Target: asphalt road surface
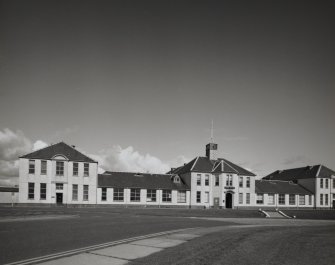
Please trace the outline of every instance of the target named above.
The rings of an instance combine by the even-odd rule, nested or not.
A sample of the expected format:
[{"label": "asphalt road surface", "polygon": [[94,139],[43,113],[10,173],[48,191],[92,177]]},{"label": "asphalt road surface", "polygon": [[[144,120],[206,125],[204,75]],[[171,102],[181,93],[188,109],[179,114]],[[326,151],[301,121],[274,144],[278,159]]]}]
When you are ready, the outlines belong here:
[{"label": "asphalt road surface", "polygon": [[[204,227],[207,231],[203,236],[180,246],[168,249],[161,252],[134,262],[134,264],[255,264],[332,264],[335,259],[334,253],[335,239],[335,220],[320,221],[314,220],[271,220],[263,218],[257,211],[200,210],[132,209],[95,208],[91,209],[42,208],[0,208],[0,264],[2,264],[74,249],[147,234],[183,228]],[[219,225],[220,229],[213,233],[207,232]],[[254,225],[247,228],[248,223]],[[239,217],[234,219],[226,217]]]},{"label": "asphalt road surface", "polygon": [[[0,247],[1,251],[0,260],[0,264],[2,264],[59,252],[93,245],[127,238],[159,232],[183,228],[204,226],[209,227],[223,224],[220,222],[197,219],[182,218],[177,216],[169,216],[149,215],[154,211],[135,210],[97,209],[23,209],[2,209],[2,218],[0,218]],[[145,214],[138,214],[144,211]]]}]

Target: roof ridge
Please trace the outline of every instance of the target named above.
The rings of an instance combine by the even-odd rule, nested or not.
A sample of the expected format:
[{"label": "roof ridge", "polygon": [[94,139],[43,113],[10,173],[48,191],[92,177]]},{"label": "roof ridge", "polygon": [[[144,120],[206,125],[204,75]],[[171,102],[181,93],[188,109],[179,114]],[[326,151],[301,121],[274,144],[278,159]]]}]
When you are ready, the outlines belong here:
[{"label": "roof ridge", "polygon": [[238,169],[237,171],[232,165],[228,164],[231,163],[231,162],[225,159],[221,160],[225,163],[237,173],[239,173]]},{"label": "roof ridge", "polygon": [[220,164],[221,166],[221,172],[222,170],[222,160],[218,161],[217,159],[218,163],[212,170],[213,172]]},{"label": "roof ridge", "polygon": [[190,170],[191,171],[192,171],[196,164],[199,158],[199,156],[197,156]]}]

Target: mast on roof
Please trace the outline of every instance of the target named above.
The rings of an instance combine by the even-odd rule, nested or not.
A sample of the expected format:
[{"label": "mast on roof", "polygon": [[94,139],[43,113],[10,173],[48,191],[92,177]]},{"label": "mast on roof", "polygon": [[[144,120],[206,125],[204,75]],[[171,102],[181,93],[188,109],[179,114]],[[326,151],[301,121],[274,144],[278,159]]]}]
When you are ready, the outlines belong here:
[{"label": "mast on roof", "polygon": [[214,142],[213,136],[214,132],[214,122],[212,118],[211,129],[211,135],[210,144],[209,142],[206,146],[206,156],[211,160],[216,160],[217,158],[217,153],[218,145],[215,143]]}]

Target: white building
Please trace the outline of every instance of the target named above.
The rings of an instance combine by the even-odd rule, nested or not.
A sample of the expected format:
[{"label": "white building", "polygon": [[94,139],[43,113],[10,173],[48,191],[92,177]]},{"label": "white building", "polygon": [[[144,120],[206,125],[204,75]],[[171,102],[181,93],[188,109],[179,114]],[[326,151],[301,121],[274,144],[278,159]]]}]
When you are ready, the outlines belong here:
[{"label": "white building", "polygon": [[172,169],[168,174],[135,173],[107,171],[103,174],[97,174],[98,163],[80,152],[74,147],[62,142],[20,157],[19,198],[19,203],[83,205],[84,204],[93,204],[116,206],[167,207],[212,208],[323,208],[332,208],[335,200],[335,172],[321,165],[296,169],[276,171],[260,180],[255,180],[255,174],[223,158],[216,158],[218,145],[214,143],[206,144],[206,157],[199,156],[180,167]]},{"label": "white building", "polygon": [[332,170],[322,165],[317,165],[313,166],[309,166],[298,168],[288,169],[282,170],[278,170],[270,174],[262,179],[271,180],[290,181],[296,183],[300,185],[311,192],[316,197],[312,204],[312,208],[335,208],[335,172]]},{"label": "white building", "polygon": [[55,144],[20,157],[19,180],[19,203],[57,204],[96,204],[97,180],[97,175],[98,163],[80,152],[74,146],[70,146],[62,142]]},{"label": "white building", "polygon": [[171,173],[178,174],[185,183],[189,186],[191,193],[190,203],[192,207],[201,207],[228,208],[247,207],[254,206],[255,198],[255,174],[223,158],[216,158],[217,144],[211,143],[206,145],[206,157],[197,157],[188,163],[178,168],[171,169]]},{"label": "white building", "polygon": [[99,174],[98,179],[98,196],[97,203],[107,205],[129,205],[151,207],[189,207],[190,203],[190,192],[188,186],[184,184],[180,177],[174,174],[157,174],[141,173],[119,172],[111,172],[107,171],[103,174]]}]

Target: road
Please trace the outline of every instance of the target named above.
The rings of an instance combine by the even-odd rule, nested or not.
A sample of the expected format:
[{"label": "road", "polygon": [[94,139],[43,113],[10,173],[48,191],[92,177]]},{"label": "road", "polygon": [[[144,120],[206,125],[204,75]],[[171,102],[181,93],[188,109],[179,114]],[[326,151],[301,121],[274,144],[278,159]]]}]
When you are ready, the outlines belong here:
[{"label": "road", "polygon": [[271,220],[263,218],[257,211],[217,210],[157,209],[77,208],[8,208],[0,207],[0,265],[12,262],[94,245],[147,234],[183,228],[203,227],[204,231],[203,236],[180,246],[170,248],[158,253],[136,261],[132,264],[259,264],[332,264],[335,259],[333,248],[335,244],[335,220],[298,220],[288,219]]},{"label": "road", "polygon": [[149,211],[134,209],[119,209],[59,209],[55,208],[47,209],[23,209],[2,209],[0,223],[0,247],[1,251],[0,260],[0,264],[2,264],[59,252],[93,245],[157,232],[192,227],[197,227],[202,226],[206,227],[222,225],[222,222],[210,221],[207,220],[183,218],[176,216],[164,216],[154,215],[154,210]]}]

